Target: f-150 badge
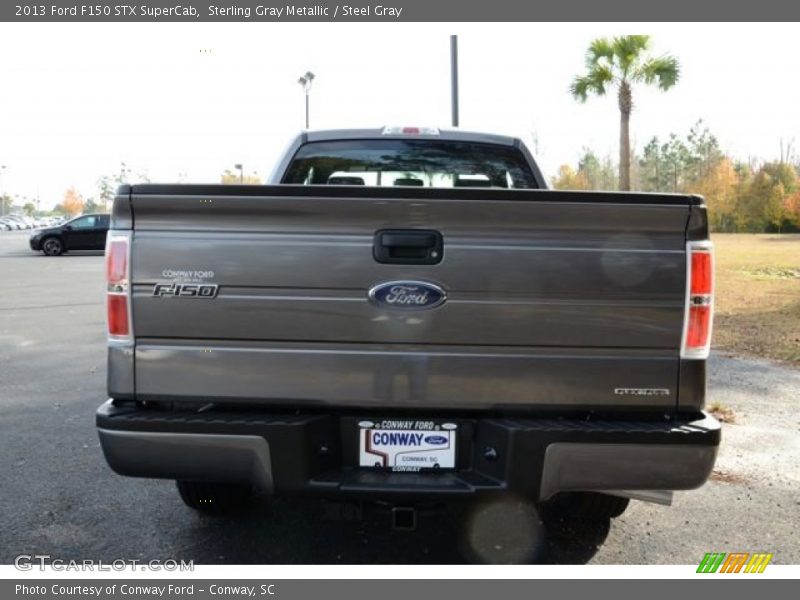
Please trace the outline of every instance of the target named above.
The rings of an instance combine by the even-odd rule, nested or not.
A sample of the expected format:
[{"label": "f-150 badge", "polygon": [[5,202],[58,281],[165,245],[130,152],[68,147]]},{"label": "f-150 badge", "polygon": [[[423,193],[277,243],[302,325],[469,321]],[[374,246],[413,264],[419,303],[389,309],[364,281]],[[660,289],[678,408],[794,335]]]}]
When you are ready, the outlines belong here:
[{"label": "f-150 badge", "polygon": [[211,299],[217,297],[218,288],[217,284],[164,283],[163,283],[154,285],[152,296],[157,297],[173,297],[190,298]]},{"label": "f-150 badge", "polygon": [[440,287],[431,283],[416,281],[392,281],[379,284],[370,289],[368,295],[369,299],[378,306],[403,310],[415,310],[430,309],[441,305],[446,299],[446,292]]}]

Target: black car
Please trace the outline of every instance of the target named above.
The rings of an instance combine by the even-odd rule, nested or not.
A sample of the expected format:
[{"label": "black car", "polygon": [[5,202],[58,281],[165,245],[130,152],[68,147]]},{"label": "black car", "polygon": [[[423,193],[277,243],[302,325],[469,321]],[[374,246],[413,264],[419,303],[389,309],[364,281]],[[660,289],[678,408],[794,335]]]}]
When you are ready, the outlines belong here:
[{"label": "black car", "polygon": [[35,231],[30,238],[30,248],[35,251],[41,251],[48,256],[57,256],[72,250],[104,250],[106,238],[109,227],[110,218],[108,214],[91,214],[77,217],[60,225]]}]

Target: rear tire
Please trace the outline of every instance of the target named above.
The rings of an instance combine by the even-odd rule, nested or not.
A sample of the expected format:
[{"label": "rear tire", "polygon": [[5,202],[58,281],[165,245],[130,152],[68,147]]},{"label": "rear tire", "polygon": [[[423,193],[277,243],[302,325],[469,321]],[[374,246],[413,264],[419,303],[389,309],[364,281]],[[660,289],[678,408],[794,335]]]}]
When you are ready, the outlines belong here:
[{"label": "rear tire", "polygon": [[176,481],[177,487],[182,500],[186,505],[195,510],[210,514],[222,514],[231,512],[244,507],[249,503],[253,495],[252,487],[248,485],[206,482]]},{"label": "rear tire", "polygon": [[64,253],[64,244],[58,237],[46,237],[41,244],[42,252],[48,256],[58,256]]},{"label": "rear tire", "polygon": [[576,518],[590,520],[598,520],[615,518],[621,516],[628,507],[630,499],[596,492],[571,492],[559,494],[549,502],[547,508],[552,512],[561,517]]}]

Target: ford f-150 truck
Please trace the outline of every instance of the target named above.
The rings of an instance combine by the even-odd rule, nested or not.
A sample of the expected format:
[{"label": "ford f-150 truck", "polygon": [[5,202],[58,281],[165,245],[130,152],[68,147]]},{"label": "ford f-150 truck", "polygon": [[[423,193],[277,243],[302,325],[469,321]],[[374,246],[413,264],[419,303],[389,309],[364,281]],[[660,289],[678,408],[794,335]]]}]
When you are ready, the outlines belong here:
[{"label": "ford f-150 truck", "polygon": [[219,511],[237,506],[254,493],[285,495],[313,494],[355,501],[379,499],[404,508],[429,499],[484,498],[512,493],[542,504],[569,495],[586,514],[617,516],[631,497],[663,501],[672,491],[701,487],[712,470],[720,439],[720,425],[703,411],[713,305],[713,259],[703,198],[692,195],[551,191],[522,141],[510,137],[422,128],[302,132],[291,144],[268,185],[131,185],[118,188],[107,243],[108,397],[95,415],[102,448],[110,467],[121,475],[175,479],[184,502],[198,510]]}]

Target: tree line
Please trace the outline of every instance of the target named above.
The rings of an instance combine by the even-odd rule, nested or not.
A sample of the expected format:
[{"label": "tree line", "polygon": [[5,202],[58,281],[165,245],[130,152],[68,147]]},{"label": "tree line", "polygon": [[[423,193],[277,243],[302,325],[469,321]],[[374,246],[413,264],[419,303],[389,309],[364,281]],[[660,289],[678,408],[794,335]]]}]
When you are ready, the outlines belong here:
[{"label": "tree line", "polygon": [[[111,202],[119,185],[136,182],[143,183],[149,182],[149,178],[146,172],[135,172],[125,162],[121,162],[118,172],[102,176],[97,179],[95,193],[90,196],[84,196],[73,186],[66,189],[61,201],[50,211],[39,211],[34,203],[28,202],[21,206],[22,212],[30,216],[46,213],[53,216],[61,216],[72,217],[82,214],[109,212],[111,206]],[[3,199],[6,203],[6,212],[9,212],[16,206],[10,196]]]},{"label": "tree line", "polygon": [[[135,171],[122,161],[118,171],[112,174],[102,176],[97,180],[95,192],[90,196],[84,196],[73,186],[66,189],[61,201],[51,211],[40,211],[34,203],[26,200],[21,203],[16,203],[12,197],[6,194],[0,197],[0,201],[3,214],[15,212],[20,208],[22,213],[32,216],[39,214],[45,214],[71,217],[83,214],[108,212],[118,186],[129,183],[149,183],[150,179],[146,171]],[[219,181],[224,184],[236,184],[240,183],[257,185],[263,183],[257,171],[253,171],[249,173],[240,173],[227,169],[220,176]],[[179,174],[178,180],[182,180],[183,174]]]},{"label": "tree line", "polygon": [[[751,159],[746,161],[734,159],[721,148],[718,140],[702,122],[698,121],[686,135],[670,134],[666,140],[654,136],[639,150],[632,151],[630,165],[630,186],[639,191],[701,194],[706,198],[712,230],[724,232],[800,232],[800,163],[796,161],[791,146],[781,146],[781,158],[771,161]],[[590,148],[584,148],[576,165],[562,165],[552,182],[554,188],[580,190],[618,190],[617,166],[609,156],[601,157]]]}]

